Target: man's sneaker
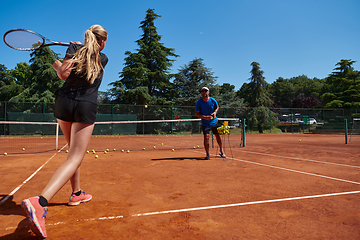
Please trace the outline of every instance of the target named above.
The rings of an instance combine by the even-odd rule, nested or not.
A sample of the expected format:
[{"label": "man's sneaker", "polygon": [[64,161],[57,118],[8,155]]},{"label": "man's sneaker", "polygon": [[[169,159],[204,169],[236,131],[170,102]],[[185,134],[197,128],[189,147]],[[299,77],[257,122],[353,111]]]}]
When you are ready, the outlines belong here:
[{"label": "man's sneaker", "polygon": [[42,238],[46,238],[47,236],[45,226],[45,220],[47,213],[47,207],[42,207],[39,203],[39,197],[31,197],[33,198],[26,199],[22,201],[21,206],[26,216],[30,222],[31,228],[35,235]]},{"label": "man's sneaker", "polygon": [[226,158],[226,155],[225,154],[220,152],[219,154],[221,156],[219,157]]},{"label": "man's sneaker", "polygon": [[84,192],[83,192],[78,196],[77,196],[73,193],[71,194],[70,199],[68,205],[73,206],[79,205],[81,203],[87,202],[91,200],[92,199],[92,195],[89,195]]},{"label": "man's sneaker", "polygon": [[205,160],[210,160],[210,158],[208,154],[205,158]]}]

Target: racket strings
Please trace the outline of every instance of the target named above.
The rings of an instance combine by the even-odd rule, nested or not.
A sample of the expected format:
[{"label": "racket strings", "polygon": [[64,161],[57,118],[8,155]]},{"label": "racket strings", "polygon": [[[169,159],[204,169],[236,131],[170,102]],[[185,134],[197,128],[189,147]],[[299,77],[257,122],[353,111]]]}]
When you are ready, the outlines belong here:
[{"label": "racket strings", "polygon": [[34,49],[43,44],[44,43],[44,39],[40,36],[31,32],[25,31],[13,31],[8,33],[4,36],[4,40],[7,45],[13,48],[18,49]]}]

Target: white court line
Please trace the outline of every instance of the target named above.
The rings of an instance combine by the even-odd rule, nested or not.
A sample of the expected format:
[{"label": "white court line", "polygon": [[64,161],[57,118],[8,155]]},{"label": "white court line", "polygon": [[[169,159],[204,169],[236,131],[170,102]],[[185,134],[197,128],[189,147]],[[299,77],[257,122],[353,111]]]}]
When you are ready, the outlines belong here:
[{"label": "white court line", "polygon": [[287,168],[279,167],[271,165],[254,162],[250,161],[227,157],[227,158],[232,159],[236,161],[242,162],[259,165],[262,166],[269,167],[282,170],[298,173],[308,175],[324,178],[338,181],[350,183],[360,185],[360,182],[358,182],[336,178],[323,175],[311,173],[291,169]]},{"label": "white court line", "polygon": [[[344,192],[325,194],[315,195],[296,197],[277,199],[265,200],[249,202],[238,203],[221,205],[217,205],[201,207],[190,208],[170,210],[161,211],[144,213],[134,214],[130,217],[136,217],[156,215],[175,213],[186,212],[205,210],[225,208],[251,205],[269,203],[281,202],[299,200],[308,199],[321,198],[335,196],[355,194],[359,194],[360,191],[351,191],[349,192]],[[112,216],[95,218],[83,219],[79,219],[75,222],[97,221],[106,220],[121,219],[125,217],[122,214],[117,216]],[[46,226],[53,226],[67,224],[66,222],[59,222],[55,223],[46,224]],[[9,227],[4,230],[16,229],[16,227]]]},{"label": "white court line", "polygon": [[[308,159],[297,158],[295,157],[290,157],[277,155],[262,153],[254,152],[243,150],[241,150],[242,153],[243,152],[249,153],[262,155],[274,157],[284,158],[297,160],[313,162],[325,164],[329,164],[334,165],[347,167],[358,168],[360,169],[360,166],[356,166],[343,164],[327,162],[320,161]],[[239,151],[240,151],[239,149],[233,149]]]},{"label": "white court line", "polygon": [[29,177],[24,181],[10,193],[3,199],[0,201],[0,205],[2,205],[8,198],[16,193],[20,188],[34,177],[48,162],[58,154],[56,153],[58,153],[68,145],[66,143],[63,147],[52,156],[41,166]]},{"label": "white court line", "polygon": [[232,207],[250,205],[267,203],[280,202],[296,200],[307,199],[326,197],[342,195],[356,194],[360,193],[360,191],[352,191],[350,192],[346,192],[334,193],[317,195],[307,196],[298,197],[286,198],[279,199],[265,200],[249,202],[231,204],[221,205],[208,206],[204,207],[192,208],[173,210],[155,212],[145,213],[136,214],[132,215],[133,217],[142,216],[156,215],[163,214],[172,213],[185,212],[192,211],[205,210]]}]

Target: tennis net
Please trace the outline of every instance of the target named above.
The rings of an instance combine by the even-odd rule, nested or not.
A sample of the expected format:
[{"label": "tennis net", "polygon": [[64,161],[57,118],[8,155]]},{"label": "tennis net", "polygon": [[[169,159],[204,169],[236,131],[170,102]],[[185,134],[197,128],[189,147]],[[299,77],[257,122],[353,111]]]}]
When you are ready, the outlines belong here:
[{"label": "tennis net", "polygon": [[[93,134],[88,148],[95,151],[118,150],[137,150],[170,149],[191,148],[201,146],[203,142],[200,119],[175,119],[171,120],[161,120],[115,121],[95,122]],[[13,154],[34,153],[51,151],[59,149],[66,145],[66,141],[57,123],[53,122],[20,122],[0,121],[0,154]],[[242,136],[242,130],[240,122],[238,118],[219,118],[219,125],[225,123],[231,127],[230,132],[231,138],[234,138],[233,143],[235,147],[240,145]],[[156,144],[160,144],[156,149]],[[179,141],[180,138],[185,141]],[[167,143],[172,142],[172,144]]]}]

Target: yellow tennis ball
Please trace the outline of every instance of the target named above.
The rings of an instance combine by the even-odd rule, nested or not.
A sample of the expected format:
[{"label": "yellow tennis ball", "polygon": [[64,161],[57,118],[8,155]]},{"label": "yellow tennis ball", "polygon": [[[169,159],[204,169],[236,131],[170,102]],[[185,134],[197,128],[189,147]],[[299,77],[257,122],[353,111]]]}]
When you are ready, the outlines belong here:
[{"label": "yellow tennis ball", "polygon": [[89,153],[89,151],[86,152]]},{"label": "yellow tennis ball", "polygon": [[23,151],[25,151],[25,148],[22,148]]},{"label": "yellow tennis ball", "polygon": [[109,149],[106,149],[107,152],[109,152]]},{"label": "yellow tennis ball", "polygon": [[115,147],[113,150],[114,151],[116,151]]},{"label": "yellow tennis ball", "polygon": [[145,105],[144,107],[147,108],[149,106]]},{"label": "yellow tennis ball", "polygon": [[66,150],[66,153],[68,153],[68,150]]},{"label": "yellow tennis ball", "polygon": [[145,150],[145,148],[142,149]]},{"label": "yellow tennis ball", "polygon": [[196,147],[199,148],[199,145]]},{"label": "yellow tennis ball", "polygon": [[174,149],[171,150],[174,151]]},{"label": "yellow tennis ball", "polygon": [[156,149],[156,146],[152,147],[155,149]]},{"label": "yellow tennis ball", "polygon": [[124,150],[120,150],[123,152],[124,152]]},{"label": "yellow tennis ball", "polygon": [[130,153],[129,149],[127,152],[128,153]]},{"label": "yellow tennis ball", "polygon": [[299,142],[301,142],[301,139],[299,139]]},{"label": "yellow tennis ball", "polygon": [[5,155],[7,155],[6,151],[4,154]]},{"label": "yellow tennis ball", "polygon": [[95,158],[98,158],[98,155],[95,155]]},{"label": "yellow tennis ball", "polygon": [[108,151],[104,151],[105,155],[107,152]]}]

